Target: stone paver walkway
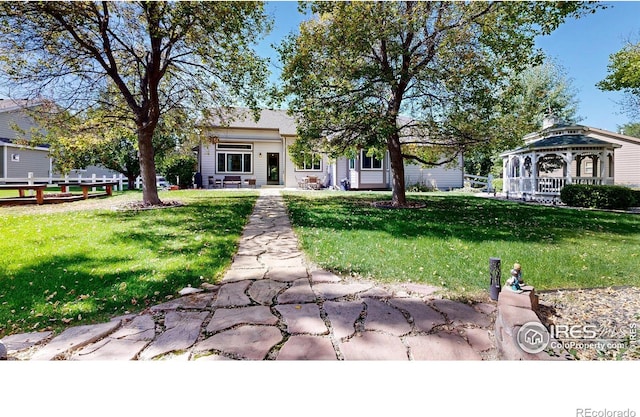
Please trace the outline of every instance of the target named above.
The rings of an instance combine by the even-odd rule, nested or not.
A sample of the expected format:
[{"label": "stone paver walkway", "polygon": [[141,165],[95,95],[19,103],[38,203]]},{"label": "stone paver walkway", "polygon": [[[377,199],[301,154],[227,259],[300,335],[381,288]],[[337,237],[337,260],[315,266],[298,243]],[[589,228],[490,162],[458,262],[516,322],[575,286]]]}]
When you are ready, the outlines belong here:
[{"label": "stone paver walkway", "polygon": [[109,323],[72,327],[54,337],[48,332],[7,336],[1,342],[7,347],[9,359],[20,360],[343,360],[475,360],[497,358],[492,334],[495,306],[490,304],[469,305],[436,297],[437,288],[410,283],[392,286],[379,286],[372,283],[345,279],[309,265],[300,251],[279,190],[263,189],[244,232],[231,267],[220,284],[201,289],[154,307],[141,314],[115,318]]}]

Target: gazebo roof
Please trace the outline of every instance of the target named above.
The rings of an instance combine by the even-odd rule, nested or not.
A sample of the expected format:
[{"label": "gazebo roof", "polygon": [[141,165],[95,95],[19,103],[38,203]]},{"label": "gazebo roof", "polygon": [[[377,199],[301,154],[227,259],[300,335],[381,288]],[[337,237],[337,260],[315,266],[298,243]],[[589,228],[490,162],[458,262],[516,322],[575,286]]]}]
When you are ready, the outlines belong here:
[{"label": "gazebo roof", "polygon": [[599,147],[611,149],[620,147],[620,145],[580,134],[569,134],[567,135],[557,135],[543,138],[530,143],[526,145],[507,152],[509,154],[516,153],[520,153],[524,151],[532,151],[540,149],[553,148],[569,148],[586,146],[593,147]]}]

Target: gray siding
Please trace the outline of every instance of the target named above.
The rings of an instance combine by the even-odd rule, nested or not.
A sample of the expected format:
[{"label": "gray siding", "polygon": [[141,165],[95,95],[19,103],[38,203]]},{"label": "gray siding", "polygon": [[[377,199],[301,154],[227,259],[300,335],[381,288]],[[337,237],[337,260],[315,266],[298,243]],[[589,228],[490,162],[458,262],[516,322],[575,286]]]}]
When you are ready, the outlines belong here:
[{"label": "gray siding", "polygon": [[[35,125],[32,119],[22,112],[20,111],[11,111],[9,112],[0,112],[0,137],[10,139],[14,139],[23,138],[30,139],[31,137],[30,131]],[[16,125],[25,132],[24,136],[11,128],[14,124]]]},{"label": "gray siding", "polygon": [[8,147],[7,152],[7,178],[26,178],[29,172],[33,173],[34,177],[48,177],[50,164],[48,150],[39,150],[24,148]]},{"label": "gray siding", "polygon": [[418,183],[430,186],[442,190],[449,190],[463,187],[463,178],[464,174],[462,168],[462,158],[460,158],[459,164],[454,168],[449,168],[441,166],[430,168],[424,168],[420,165],[412,164],[405,164],[405,180],[407,187]]}]

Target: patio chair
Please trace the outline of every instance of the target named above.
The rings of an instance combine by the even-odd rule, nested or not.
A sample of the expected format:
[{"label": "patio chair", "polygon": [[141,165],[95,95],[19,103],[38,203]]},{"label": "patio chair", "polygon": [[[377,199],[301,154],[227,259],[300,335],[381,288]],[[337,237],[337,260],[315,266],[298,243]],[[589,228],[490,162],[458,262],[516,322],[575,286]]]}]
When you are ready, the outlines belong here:
[{"label": "patio chair", "polygon": [[308,179],[307,177],[299,178],[296,175],[296,181],[300,189],[307,189],[308,187]]}]

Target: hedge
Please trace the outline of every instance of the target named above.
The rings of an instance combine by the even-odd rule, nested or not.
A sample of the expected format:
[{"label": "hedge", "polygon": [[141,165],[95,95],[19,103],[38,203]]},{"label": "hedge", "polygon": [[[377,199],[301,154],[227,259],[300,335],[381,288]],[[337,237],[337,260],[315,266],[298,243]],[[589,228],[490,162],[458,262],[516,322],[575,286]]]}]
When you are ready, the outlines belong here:
[{"label": "hedge", "polygon": [[626,209],[638,203],[637,198],[637,193],[633,190],[627,187],[610,185],[599,185],[572,184],[564,186],[561,190],[560,197],[562,202],[568,206],[607,209]]}]

